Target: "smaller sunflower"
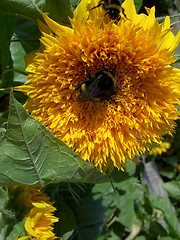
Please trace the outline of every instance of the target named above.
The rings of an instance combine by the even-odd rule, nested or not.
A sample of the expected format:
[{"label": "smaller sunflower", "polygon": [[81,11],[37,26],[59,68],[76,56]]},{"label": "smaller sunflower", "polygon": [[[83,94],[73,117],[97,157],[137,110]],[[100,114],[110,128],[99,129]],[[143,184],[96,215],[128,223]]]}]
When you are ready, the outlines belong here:
[{"label": "smaller sunflower", "polygon": [[51,205],[44,202],[35,202],[37,203],[33,203],[33,207],[30,212],[25,222],[25,229],[28,235],[29,235],[35,238],[35,239],[48,240],[52,240],[56,239],[55,235],[53,232],[53,224],[58,221],[58,218],[54,216],[53,215],[56,209]]},{"label": "smaller sunflower", "polygon": [[52,202],[50,201],[48,196],[44,193],[42,188],[32,187],[26,187],[23,189],[24,188],[19,188],[20,194],[21,194],[20,198],[25,207],[29,208],[25,221],[25,225],[24,226],[27,236],[22,236],[24,237],[17,238],[17,240],[53,240],[57,238],[53,232],[53,223],[58,222],[58,218],[54,215],[55,210],[56,212],[56,208],[52,206]]}]

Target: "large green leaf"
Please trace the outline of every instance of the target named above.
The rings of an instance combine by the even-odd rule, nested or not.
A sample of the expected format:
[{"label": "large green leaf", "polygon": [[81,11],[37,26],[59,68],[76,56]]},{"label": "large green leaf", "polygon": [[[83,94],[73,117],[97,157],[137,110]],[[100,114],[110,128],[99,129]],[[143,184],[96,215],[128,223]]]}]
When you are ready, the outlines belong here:
[{"label": "large green leaf", "polygon": [[94,182],[92,183],[107,181],[108,177],[104,174],[99,172],[92,164],[85,162],[66,145],[59,139],[55,137],[43,126],[37,121],[28,115],[21,105],[11,96],[10,110],[6,133],[2,137],[0,144],[0,185],[15,185],[19,184],[38,185],[45,185],[49,183],[66,182]]}]

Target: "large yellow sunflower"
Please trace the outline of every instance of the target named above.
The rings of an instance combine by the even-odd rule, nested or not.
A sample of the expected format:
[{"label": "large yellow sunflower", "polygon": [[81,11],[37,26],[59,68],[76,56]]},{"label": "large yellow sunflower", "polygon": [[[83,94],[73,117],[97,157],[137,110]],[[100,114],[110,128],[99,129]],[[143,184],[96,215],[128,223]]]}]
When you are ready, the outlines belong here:
[{"label": "large yellow sunflower", "polygon": [[[56,23],[45,14],[43,16],[50,31],[40,24],[42,33],[41,42],[44,47],[44,51],[38,52],[26,69],[29,73],[27,83],[19,88],[29,96],[24,108],[46,126],[53,133],[60,138],[86,161],[90,161],[102,171],[112,171],[114,166],[121,170],[128,159],[133,159],[136,154],[144,152],[152,142],[161,143],[163,134],[171,134],[175,126],[175,120],[180,116],[175,105],[179,105],[180,89],[180,70],[170,66],[174,61],[174,52],[180,40],[180,33],[174,36],[170,27],[170,18],[166,17],[163,23],[159,23],[155,16],[155,8],[148,9],[148,15],[136,13],[133,0],[125,0],[122,6],[125,12],[125,17],[122,13],[121,20],[117,23],[109,19],[102,6],[92,9],[98,4],[98,0],[82,0],[74,13],[74,17],[71,21],[71,28]],[[107,69],[109,75],[113,76],[113,92],[105,97],[103,93],[97,96],[83,100],[82,83],[90,84],[93,88],[97,77]]]}]

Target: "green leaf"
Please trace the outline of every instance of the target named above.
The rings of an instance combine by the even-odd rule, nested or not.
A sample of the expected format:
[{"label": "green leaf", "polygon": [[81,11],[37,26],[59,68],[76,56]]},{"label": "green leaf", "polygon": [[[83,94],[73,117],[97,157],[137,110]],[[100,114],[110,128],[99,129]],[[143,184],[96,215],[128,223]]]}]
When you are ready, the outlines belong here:
[{"label": "green leaf", "polygon": [[81,0],[70,0],[71,6],[72,4],[73,9],[75,9],[80,1]]},{"label": "green leaf", "polygon": [[7,228],[7,217],[5,207],[9,199],[8,194],[8,193],[7,189],[5,189],[1,187],[0,188],[0,239],[5,239],[5,236]]},{"label": "green leaf", "polygon": [[41,36],[41,34],[38,26],[37,21],[33,21],[19,16],[16,16],[16,22],[14,30],[16,39],[14,40],[20,42],[22,46],[24,51],[27,53],[38,49],[40,44],[39,39]]},{"label": "green leaf", "polygon": [[159,237],[158,240],[175,240],[175,239],[168,236],[162,236],[164,237]]},{"label": "green leaf", "polygon": [[67,233],[70,236],[75,227],[75,217],[72,211],[68,205],[62,199],[61,198],[59,202],[56,202],[56,205],[57,203],[59,207],[59,211],[57,211],[56,215],[59,219],[59,221],[55,226],[55,231],[59,236],[63,236],[63,240],[66,236],[67,238]]},{"label": "green leaf", "polygon": [[13,34],[14,22],[14,16],[9,15],[4,13],[1,13],[0,18],[0,56],[1,74],[1,87],[8,87],[12,85],[13,79],[13,66],[11,57],[9,49],[10,43],[11,38]]},{"label": "green leaf", "polygon": [[[7,192],[6,188],[4,188],[0,187],[0,209],[3,209],[5,205],[8,200],[8,193],[7,195],[8,191]],[[0,223],[1,225],[1,221]]]},{"label": "green leaf", "polygon": [[97,238],[100,234],[102,230],[102,226],[104,225],[104,215],[105,209],[102,203],[101,199],[94,200],[93,196],[90,192],[88,195],[83,198],[82,199],[79,204],[74,210],[74,213],[76,217],[76,226],[75,230],[73,234],[69,239],[70,240],[75,240],[73,239],[80,240],[84,239],[89,240],[97,240]]},{"label": "green leaf", "polygon": [[93,196],[95,200],[101,199],[102,203],[102,206],[106,209],[105,213],[105,217],[106,221],[107,222],[110,217],[111,216],[113,215],[117,208],[115,204],[115,199],[116,195],[111,182],[107,182],[107,183],[96,184],[93,188],[92,190]]},{"label": "green leaf", "polygon": [[[163,164],[162,167],[159,167],[159,172],[162,177],[166,177],[168,179],[173,179],[174,178],[176,174],[175,169],[175,167],[169,166],[165,168]],[[175,159],[171,157],[172,158],[168,160],[174,161]]]},{"label": "green leaf", "polygon": [[18,219],[17,218],[20,211],[19,205],[17,205],[17,197],[16,195],[12,196],[11,195],[7,188],[0,188],[0,232],[0,239],[3,240],[9,240],[16,239],[17,235],[18,237],[21,230],[20,231],[20,226],[22,226],[22,223],[18,223]]},{"label": "green leaf", "polygon": [[151,233],[152,237],[156,238],[156,236],[166,236],[168,233],[162,226],[159,222],[153,220],[150,224],[149,232]]},{"label": "green leaf", "polygon": [[21,105],[21,104],[16,101],[12,95],[11,96],[10,109],[8,122],[7,126],[7,130],[0,143],[0,185],[15,185],[19,184],[36,185],[41,185],[43,186],[49,183],[66,182],[99,182],[108,181],[108,177],[104,174],[99,172],[93,165],[84,161],[76,154],[63,142],[52,134],[43,126],[37,121],[28,115]]},{"label": "green leaf", "polygon": [[136,240],[147,240],[145,236],[139,236],[134,239]]},{"label": "green leaf", "polygon": [[[4,225],[3,228],[0,228],[0,239],[2,240],[6,240],[6,235],[5,237],[7,229],[8,226],[6,225]],[[1,219],[0,218],[0,220],[1,220]]]},{"label": "green leaf", "polygon": [[139,187],[138,187],[135,179],[133,178],[128,179],[130,180],[123,181],[124,186],[122,186],[118,192],[116,201],[116,205],[120,212],[119,216],[118,217],[119,222],[126,227],[131,227],[136,216],[135,215],[134,204],[137,199],[140,195],[140,191]]},{"label": "green leaf", "polygon": [[136,9],[137,13],[139,11],[142,5],[143,1],[144,0],[134,0],[134,2]]},{"label": "green leaf", "polygon": [[137,164],[134,162],[129,160],[125,166],[125,172],[128,173],[129,176],[133,176],[135,173]]},{"label": "green leaf", "polygon": [[64,236],[61,236],[60,240],[69,240],[71,235],[72,235],[73,231],[73,230],[69,232],[67,232],[64,234],[62,235]]},{"label": "green leaf", "polygon": [[153,194],[151,194],[150,199],[151,203],[153,207],[158,209],[162,211],[164,215],[165,220],[169,228],[170,232],[169,236],[178,237],[180,236],[180,228],[178,220],[173,208],[169,200],[164,198],[162,198]]},{"label": "green leaf", "polygon": [[[13,67],[15,72],[14,75],[14,79],[16,82],[23,83],[28,79],[25,78],[25,66],[24,57],[26,53],[25,52],[21,44],[17,39],[15,36],[12,38],[12,42],[10,47],[11,55],[13,62]],[[21,73],[23,73],[24,71],[24,74]]]},{"label": "green leaf", "polygon": [[8,240],[12,240],[16,239],[20,236],[22,235],[22,236],[26,234],[24,230],[24,223],[23,221],[21,222],[15,223],[12,227],[10,234],[7,235],[5,239]]},{"label": "green leaf", "polygon": [[54,20],[62,24],[66,25],[70,25],[69,19],[68,17],[72,18],[73,16],[72,8],[71,7],[70,0],[46,0],[46,4],[43,9],[44,12],[49,12],[49,16]]},{"label": "green leaf", "polygon": [[42,19],[41,15],[41,11],[44,12],[48,12],[50,17],[51,17],[56,21],[65,24],[69,24],[69,20],[67,16],[72,17],[72,11],[70,3],[70,1],[66,0],[52,0],[54,1],[48,0],[40,0],[42,1],[36,0],[25,0],[27,1],[21,0],[1,0],[0,3],[0,7],[1,11],[4,11],[13,14],[17,14],[24,17],[32,19],[38,19],[36,18]]},{"label": "green leaf", "polygon": [[168,182],[163,184],[163,186],[172,198],[178,201],[179,199],[180,201],[180,182],[178,181],[173,180],[173,181]]},{"label": "green leaf", "polygon": [[180,54],[176,54],[175,57],[176,63],[179,63],[180,61]]},{"label": "green leaf", "polygon": [[112,178],[113,178],[115,182],[113,184],[116,190],[116,196],[115,201],[116,205],[120,212],[119,217],[118,215],[118,220],[122,225],[126,227],[130,227],[135,219],[134,203],[141,195],[139,186],[136,178],[132,177],[130,177],[128,173],[124,172],[120,172],[116,170],[114,172],[113,170]]}]

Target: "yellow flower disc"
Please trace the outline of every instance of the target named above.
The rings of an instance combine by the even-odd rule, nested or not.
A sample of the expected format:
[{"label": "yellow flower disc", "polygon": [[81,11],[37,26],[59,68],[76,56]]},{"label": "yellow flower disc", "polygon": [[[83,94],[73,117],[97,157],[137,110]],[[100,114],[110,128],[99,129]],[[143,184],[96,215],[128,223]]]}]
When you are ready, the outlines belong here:
[{"label": "yellow flower disc", "polygon": [[[155,8],[148,9],[148,15],[136,13],[133,0],[127,0],[122,4],[126,17],[122,13],[120,21],[116,24],[110,19],[101,6],[91,10],[99,2],[95,0],[82,0],[74,13],[74,17],[71,21],[72,28],[63,26],[53,21],[45,13],[43,16],[49,28],[40,23],[40,28],[43,35],[41,40],[44,50],[38,53],[27,67],[29,74],[27,83],[19,88],[29,96],[25,106],[28,112],[46,126],[53,133],[62,140],[85,160],[91,162],[102,171],[111,171],[115,167],[121,170],[128,159],[133,159],[135,155],[144,152],[152,142],[161,143],[163,134],[171,134],[175,126],[175,120],[180,116],[175,105],[179,105],[180,87],[180,70],[170,66],[174,61],[174,52],[180,40],[180,33],[174,36],[170,27],[170,18],[166,17],[164,23],[159,23],[155,17]],[[92,76],[106,66],[116,71],[116,90],[109,98],[98,97],[87,101],[80,101],[81,92],[78,86],[84,81],[88,81],[85,71]]]}]

